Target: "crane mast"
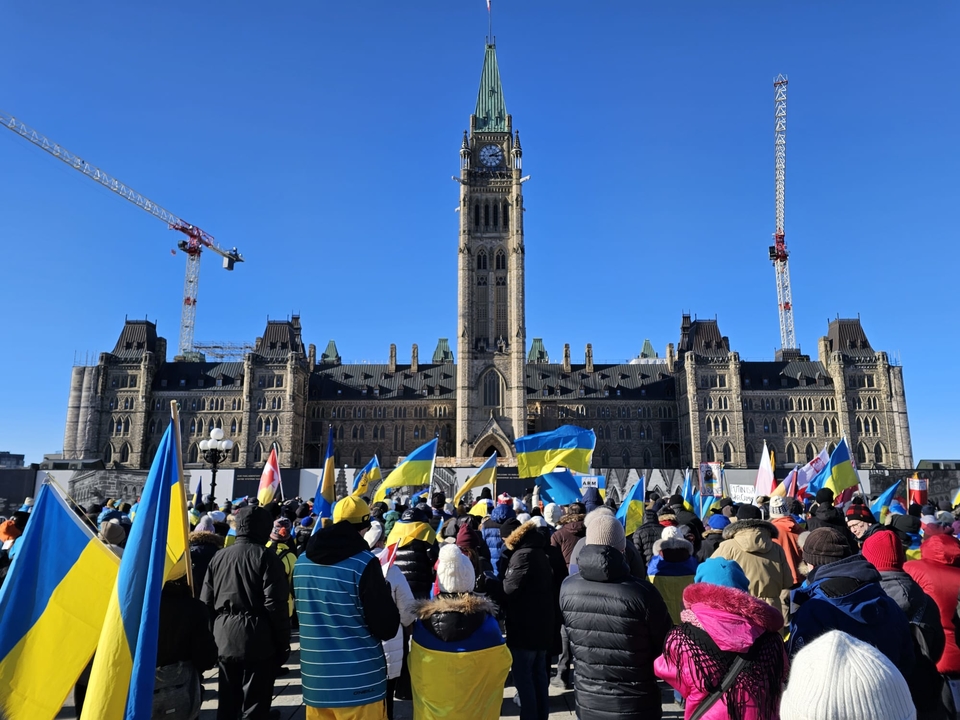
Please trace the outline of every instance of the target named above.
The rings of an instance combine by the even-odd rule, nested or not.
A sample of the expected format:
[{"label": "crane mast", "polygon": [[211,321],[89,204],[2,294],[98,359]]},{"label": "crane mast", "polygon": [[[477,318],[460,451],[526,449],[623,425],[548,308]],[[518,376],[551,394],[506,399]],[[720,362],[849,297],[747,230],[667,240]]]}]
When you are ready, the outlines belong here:
[{"label": "crane mast", "polygon": [[781,351],[797,349],[795,333],[789,267],[789,254],[786,247],[784,227],[786,127],[788,78],[780,73],[774,81],[775,107],[775,219],[776,229],[774,235],[775,244],[769,248],[769,256],[775,268],[778,301],[781,347]]},{"label": "crane mast", "polygon": [[170,228],[187,236],[177,244],[187,257],[178,351],[179,355],[186,356],[194,353],[194,335],[201,252],[206,247],[222,257],[224,269],[232,271],[235,263],[245,261],[236,247],[226,250],[218,245],[212,235],[185,221],[98,168],[93,166],[4,111],[0,110],[0,124],[120,196],[166,223]]}]

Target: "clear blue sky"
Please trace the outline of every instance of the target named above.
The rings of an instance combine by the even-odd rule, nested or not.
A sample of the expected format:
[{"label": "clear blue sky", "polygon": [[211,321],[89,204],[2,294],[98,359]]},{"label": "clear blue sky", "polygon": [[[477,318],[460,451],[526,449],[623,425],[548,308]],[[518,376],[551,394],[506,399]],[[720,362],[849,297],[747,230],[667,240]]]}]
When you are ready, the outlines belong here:
[{"label": "clear blue sky", "polygon": [[[590,341],[599,360],[635,357],[647,337],[659,351],[678,339],[681,312],[717,319],[744,359],[770,359],[779,342],[774,274],[766,254],[773,228],[773,76],[789,74],[786,231],[791,260],[797,334],[803,350],[813,355],[831,317],[860,315],[872,344],[903,361],[915,457],[959,457],[960,339],[955,302],[960,105],[956,88],[960,5],[954,2],[599,3],[494,0],[494,28],[506,100],[525,150],[528,337],[541,337],[555,359],[568,341],[577,360]],[[346,361],[385,360],[394,341],[403,362],[413,341],[429,354],[439,337],[456,337],[457,169],[461,134],[475,105],[487,25],[484,0],[256,3],[248,2],[5,3],[0,11],[0,107],[242,252],[248,261],[228,274],[206,255],[199,296],[197,340],[253,341],[267,320],[300,312],[306,340],[322,348],[333,337]],[[0,449],[26,453],[29,462],[61,448],[71,364],[112,348],[126,316],[153,318],[175,349],[185,260],[169,253],[178,238],[160,222],[6,131],[0,132],[0,235],[3,239]]]}]

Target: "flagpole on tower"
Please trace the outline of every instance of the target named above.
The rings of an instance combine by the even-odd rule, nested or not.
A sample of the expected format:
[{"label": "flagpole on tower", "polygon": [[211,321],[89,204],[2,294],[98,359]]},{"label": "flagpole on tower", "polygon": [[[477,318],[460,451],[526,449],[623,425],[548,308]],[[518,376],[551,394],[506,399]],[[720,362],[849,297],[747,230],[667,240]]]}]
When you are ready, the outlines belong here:
[{"label": "flagpole on tower", "polygon": [[492,25],[492,15],[491,0],[487,0],[488,18],[488,44],[493,44]]}]

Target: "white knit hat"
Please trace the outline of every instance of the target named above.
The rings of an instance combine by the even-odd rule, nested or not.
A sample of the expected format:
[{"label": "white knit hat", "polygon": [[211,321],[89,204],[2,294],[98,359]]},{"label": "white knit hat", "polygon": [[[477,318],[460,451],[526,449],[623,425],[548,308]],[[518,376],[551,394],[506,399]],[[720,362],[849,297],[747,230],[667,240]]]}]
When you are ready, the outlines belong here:
[{"label": "white knit hat", "polygon": [[550,502],[543,509],[543,516],[548,524],[552,527],[556,527],[557,524],[562,516],[562,509],[555,503]]},{"label": "white knit hat", "polygon": [[598,514],[586,529],[586,545],[607,545],[613,547],[621,552],[625,551],[626,540],[622,524],[614,516],[606,514]]},{"label": "white knit hat", "polygon": [[455,545],[446,544],[440,549],[437,570],[437,578],[440,592],[453,593],[467,593],[473,591],[476,580],[474,567],[469,558]]},{"label": "white knit hat", "polygon": [[584,522],[585,528],[589,528],[590,525],[594,520],[602,515],[606,515],[611,517],[615,517],[613,510],[606,506],[602,505],[597,507],[585,515]]},{"label": "white knit hat", "polygon": [[371,527],[364,535],[364,539],[369,548],[373,549],[378,544],[382,538],[384,533],[383,525],[377,521],[371,521]]},{"label": "white knit hat", "polygon": [[826,633],[807,645],[797,654],[792,662],[788,684],[783,694],[780,709],[780,720],[845,720],[856,718],[875,720],[916,720],[916,711],[912,702],[909,689],[902,675],[887,657],[874,647],[837,630]]}]

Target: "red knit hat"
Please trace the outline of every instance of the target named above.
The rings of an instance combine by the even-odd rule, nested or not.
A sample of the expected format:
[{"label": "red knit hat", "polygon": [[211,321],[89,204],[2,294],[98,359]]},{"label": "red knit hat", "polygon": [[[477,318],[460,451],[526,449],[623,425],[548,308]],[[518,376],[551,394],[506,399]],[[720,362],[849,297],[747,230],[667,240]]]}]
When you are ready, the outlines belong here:
[{"label": "red knit hat", "polygon": [[889,531],[878,531],[868,537],[863,543],[862,556],[880,572],[902,570],[906,559],[903,545],[896,533]]}]

